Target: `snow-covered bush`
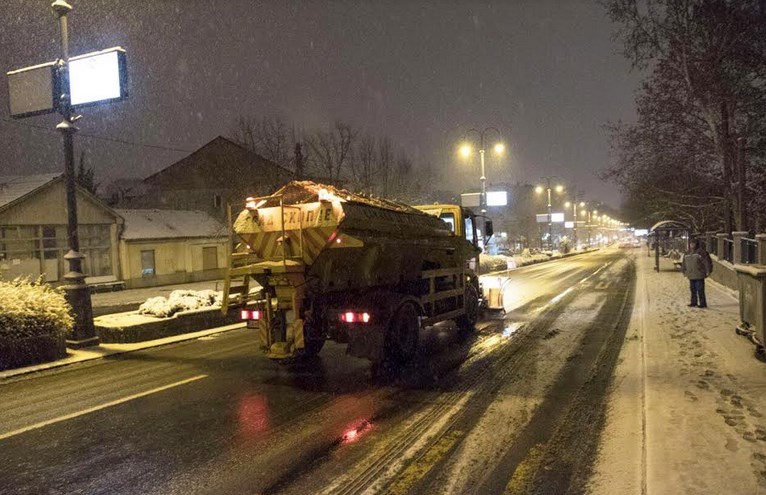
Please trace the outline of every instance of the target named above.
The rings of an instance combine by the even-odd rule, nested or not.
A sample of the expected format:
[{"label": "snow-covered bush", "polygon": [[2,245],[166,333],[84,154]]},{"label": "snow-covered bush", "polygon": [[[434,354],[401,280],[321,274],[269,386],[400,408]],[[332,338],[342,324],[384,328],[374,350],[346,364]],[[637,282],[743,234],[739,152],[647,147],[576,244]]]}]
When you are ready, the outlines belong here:
[{"label": "snow-covered bush", "polygon": [[215,306],[220,306],[222,297],[220,292],[209,290],[196,291],[190,290],[177,290],[170,293],[167,298],[161,296],[150,298],[138,307],[138,313],[158,317],[169,317],[180,311],[185,311],[208,308]]},{"label": "snow-covered bush", "polygon": [[18,278],[11,281],[0,281],[0,339],[16,340],[30,337],[49,336],[59,339],[68,336],[72,329],[73,320],[70,314],[70,308],[61,291],[39,281],[33,282],[24,278]]},{"label": "snow-covered bush", "polygon": [[503,270],[507,269],[507,263],[508,257],[503,255],[490,255],[482,254],[480,257],[480,263],[481,273],[485,273],[493,271]]},{"label": "snow-covered bush", "polygon": [[0,370],[20,367],[61,358],[66,356],[65,338],[72,332],[73,320],[69,312],[69,307],[60,291],[40,282],[31,282],[27,279],[18,278],[12,281],[0,281]]}]

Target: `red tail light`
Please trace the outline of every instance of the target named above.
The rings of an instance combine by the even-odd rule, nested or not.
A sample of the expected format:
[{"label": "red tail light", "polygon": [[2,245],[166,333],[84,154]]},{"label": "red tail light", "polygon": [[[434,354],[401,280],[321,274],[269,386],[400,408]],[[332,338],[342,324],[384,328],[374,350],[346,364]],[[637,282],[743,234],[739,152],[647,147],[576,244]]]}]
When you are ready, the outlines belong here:
[{"label": "red tail light", "polygon": [[347,312],[341,313],[340,318],[342,322],[349,323],[367,323],[370,321],[371,317],[368,312],[353,312],[349,311]]},{"label": "red tail light", "polygon": [[262,316],[262,312],[259,310],[241,310],[241,319],[244,320],[260,320]]}]

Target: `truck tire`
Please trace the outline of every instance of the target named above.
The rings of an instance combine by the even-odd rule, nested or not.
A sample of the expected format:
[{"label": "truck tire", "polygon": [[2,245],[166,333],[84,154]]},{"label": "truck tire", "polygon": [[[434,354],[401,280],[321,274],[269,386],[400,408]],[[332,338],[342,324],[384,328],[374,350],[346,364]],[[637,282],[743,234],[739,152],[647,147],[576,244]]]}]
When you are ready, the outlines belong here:
[{"label": "truck tire", "polygon": [[309,316],[305,322],[303,327],[304,341],[304,347],[300,354],[305,357],[314,357],[319,354],[325,343],[326,332],[321,320],[318,318]]},{"label": "truck tire", "polygon": [[470,285],[466,288],[465,297],[465,307],[466,313],[455,320],[460,329],[466,331],[473,331],[479,318],[479,297],[477,289],[474,285]]},{"label": "truck tire", "polygon": [[303,350],[302,355],[305,357],[313,357],[319,354],[325,343],[325,339],[311,339],[305,341]]},{"label": "truck tire", "polygon": [[416,352],[417,348],[420,327],[419,314],[417,309],[413,303],[408,302],[401,305],[397,310],[391,320],[388,333],[386,340],[385,353],[387,360],[402,364],[407,362],[413,358]]}]

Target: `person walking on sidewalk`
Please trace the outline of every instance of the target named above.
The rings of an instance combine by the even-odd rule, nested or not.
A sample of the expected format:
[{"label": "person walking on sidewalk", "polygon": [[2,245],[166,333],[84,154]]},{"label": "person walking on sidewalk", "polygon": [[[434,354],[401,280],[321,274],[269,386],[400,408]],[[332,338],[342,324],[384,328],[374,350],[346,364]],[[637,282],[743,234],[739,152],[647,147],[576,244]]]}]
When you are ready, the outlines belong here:
[{"label": "person walking on sidewalk", "polygon": [[694,307],[706,308],[707,306],[705,291],[705,278],[709,275],[712,270],[712,261],[704,248],[701,247],[699,240],[694,240],[692,247],[683,258],[681,268],[684,275],[689,279],[690,283],[691,300],[689,306]]}]

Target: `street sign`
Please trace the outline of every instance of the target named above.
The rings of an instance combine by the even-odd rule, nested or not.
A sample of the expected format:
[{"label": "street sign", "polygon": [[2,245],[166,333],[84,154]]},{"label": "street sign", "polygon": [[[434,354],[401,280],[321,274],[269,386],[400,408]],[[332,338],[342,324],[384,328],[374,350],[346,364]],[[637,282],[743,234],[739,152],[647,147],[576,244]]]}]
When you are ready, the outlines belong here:
[{"label": "street sign", "polygon": [[480,203],[481,193],[462,193],[461,196],[461,203],[463,207],[479,207]]},{"label": "street sign", "polygon": [[551,216],[551,222],[554,223],[564,223],[564,213],[552,213]]},{"label": "street sign", "polygon": [[539,223],[548,223],[548,215],[546,214],[537,214],[536,217],[536,222]]},{"label": "street sign", "polygon": [[574,222],[572,221],[566,221],[565,224],[565,228],[574,228]]},{"label": "street sign", "polygon": [[[69,58],[71,105],[76,108],[121,100],[128,96],[126,51],[119,46],[103,50]],[[54,61],[8,72],[10,117],[20,118],[60,111],[58,95],[63,92],[61,76],[57,68],[57,62]]]},{"label": "street sign", "polygon": [[55,96],[58,92],[56,86],[56,62],[49,62],[38,65],[7,72],[9,95],[10,116],[14,118],[20,118],[55,112]]}]

